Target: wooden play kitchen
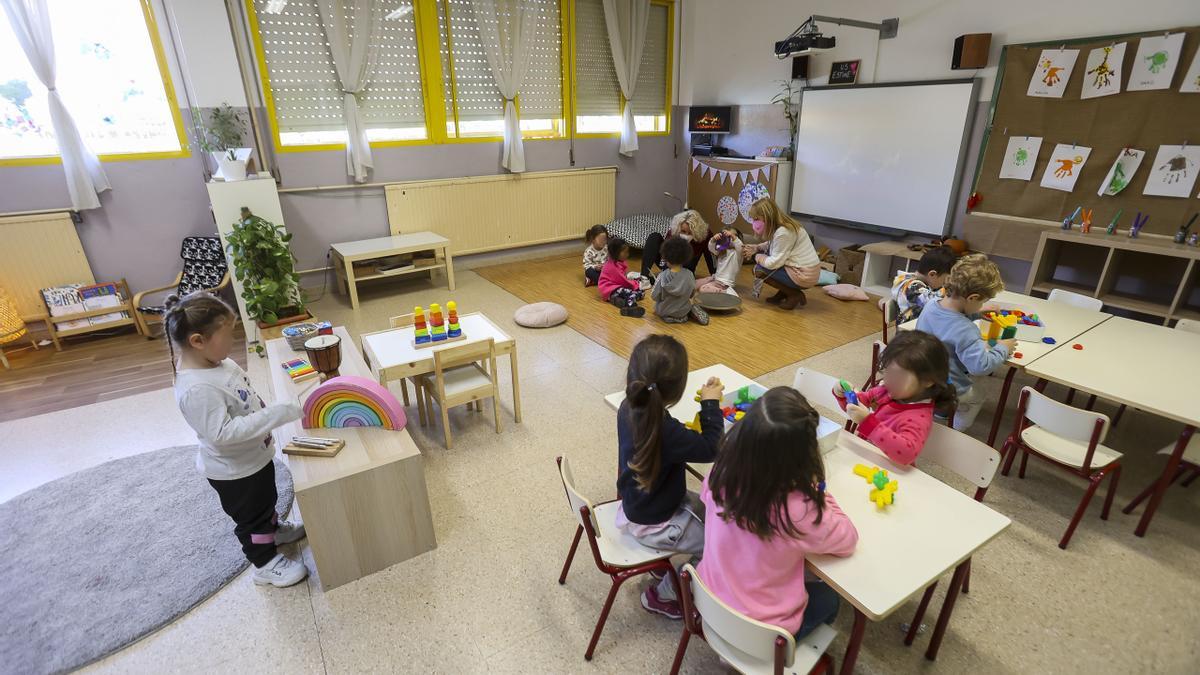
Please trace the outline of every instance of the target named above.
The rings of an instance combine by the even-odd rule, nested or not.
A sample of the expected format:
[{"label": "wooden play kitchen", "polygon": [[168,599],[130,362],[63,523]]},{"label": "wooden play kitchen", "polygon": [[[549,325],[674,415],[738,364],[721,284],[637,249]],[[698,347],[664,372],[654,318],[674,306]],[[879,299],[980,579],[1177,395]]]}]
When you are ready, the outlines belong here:
[{"label": "wooden play kitchen", "polygon": [[[406,429],[393,430],[386,428],[360,426],[306,429],[301,420],[284,425],[273,431],[278,447],[290,446],[296,438],[314,437],[345,442],[332,457],[310,456],[288,453],[286,457],[294,478],[295,492],[322,588],[326,591],[436,548],[436,544],[421,453]],[[307,400],[318,386],[313,378],[295,382],[283,366],[303,354],[292,350],[284,338],[267,341],[268,361],[276,400]],[[342,350],[336,368],[341,375],[373,379],[372,374],[355,349]],[[339,344],[354,344],[344,327],[334,327],[332,337],[339,337]]]},{"label": "wooden play kitchen", "polygon": [[[407,234],[333,244],[334,270],[349,295],[352,308],[357,309],[359,305],[357,282],[397,277],[412,274],[445,270],[447,286],[451,292],[456,288],[449,239],[430,232],[415,232]],[[434,256],[432,260],[424,261],[414,258],[411,264],[390,268],[384,259],[416,253],[432,250]],[[364,269],[362,263],[378,262]],[[357,262],[360,266],[359,272],[354,268]]]}]

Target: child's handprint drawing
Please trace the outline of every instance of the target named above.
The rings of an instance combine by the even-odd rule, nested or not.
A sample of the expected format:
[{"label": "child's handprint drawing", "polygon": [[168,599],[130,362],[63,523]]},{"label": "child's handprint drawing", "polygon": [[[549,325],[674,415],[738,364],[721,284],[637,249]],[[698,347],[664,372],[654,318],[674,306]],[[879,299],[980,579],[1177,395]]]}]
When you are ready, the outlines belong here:
[{"label": "child's handprint drawing", "polygon": [[1128,180],[1123,165],[1119,163],[1115,166],[1112,179],[1107,188],[1107,192],[1114,195],[1122,191],[1128,184]]},{"label": "child's handprint drawing", "polygon": [[1014,158],[1014,165],[1018,166],[1022,166],[1026,164],[1029,156],[1028,152],[1025,148],[1021,148],[1016,151]]},{"label": "child's handprint drawing", "polygon": [[1177,183],[1188,176],[1188,162],[1186,156],[1180,154],[1168,160],[1166,163],[1159,167],[1159,172],[1166,171],[1161,176],[1161,180],[1167,184],[1173,184]]},{"label": "child's handprint drawing", "polygon": [[1098,88],[1108,87],[1110,85],[1113,72],[1108,63],[1109,56],[1112,51],[1113,47],[1103,47],[1104,56],[1100,64],[1086,73],[1089,75],[1094,75],[1093,82],[1093,87]]},{"label": "child's handprint drawing", "polygon": [[1169,61],[1169,54],[1165,51],[1158,51],[1144,58],[1148,63],[1148,68],[1150,72],[1156,74],[1162,71],[1166,66]]},{"label": "child's handprint drawing", "polygon": [[1062,67],[1054,66],[1054,62],[1049,59],[1045,59],[1042,63],[1043,72],[1042,81],[1048,86],[1053,86],[1061,80],[1059,74],[1063,69]]},{"label": "child's handprint drawing", "polygon": [[1073,168],[1077,165],[1083,163],[1084,159],[1081,155],[1077,155],[1072,158],[1064,158],[1053,160],[1060,164],[1054,173],[1057,178],[1064,178],[1073,175]]}]

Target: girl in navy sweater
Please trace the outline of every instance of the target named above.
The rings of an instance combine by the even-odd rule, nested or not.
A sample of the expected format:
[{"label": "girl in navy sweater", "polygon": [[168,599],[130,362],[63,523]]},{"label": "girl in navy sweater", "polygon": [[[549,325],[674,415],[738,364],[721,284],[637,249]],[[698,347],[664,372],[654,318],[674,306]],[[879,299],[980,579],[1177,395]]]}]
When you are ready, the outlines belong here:
[{"label": "girl in navy sweater", "polygon": [[[627,373],[626,398],[618,412],[619,459],[617,488],[622,504],[616,524],[642,544],[653,548],[687,554],[697,558],[703,552],[704,510],[697,494],[687,490],[685,468],[688,462],[707,463],[715,459],[724,424],[720,408],[723,386],[717,378],[710,378],[700,391],[700,434],[690,430],[668,413],[667,408],[678,402],[685,392],[688,370],[687,352],[681,343],[669,335],[651,335],[637,344],[631,355]],[[656,586],[649,586],[640,597],[645,610],[675,619],[682,617],[674,585],[665,574]]]}]

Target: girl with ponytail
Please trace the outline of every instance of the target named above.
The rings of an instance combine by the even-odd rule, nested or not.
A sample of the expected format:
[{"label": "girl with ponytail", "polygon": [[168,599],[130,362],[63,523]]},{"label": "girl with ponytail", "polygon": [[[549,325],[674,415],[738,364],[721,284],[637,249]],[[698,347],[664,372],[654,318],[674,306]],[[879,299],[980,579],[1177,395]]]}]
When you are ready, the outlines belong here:
[{"label": "girl with ponytail", "polygon": [[[651,335],[636,345],[630,358],[627,374],[626,398],[618,412],[619,461],[617,487],[622,504],[617,516],[617,524],[642,544],[656,549],[673,551],[698,557],[703,549],[703,507],[697,495],[687,490],[685,467],[689,462],[706,463],[714,460],[724,427],[720,406],[724,385],[716,378],[710,378],[700,391],[700,433],[690,430],[669,414],[667,408],[678,402],[686,392],[688,361],[686,350],[680,342],[668,335]],[[678,620],[682,615],[674,585],[669,576],[663,576],[657,586],[649,586],[642,594],[642,606],[649,611]]]}]

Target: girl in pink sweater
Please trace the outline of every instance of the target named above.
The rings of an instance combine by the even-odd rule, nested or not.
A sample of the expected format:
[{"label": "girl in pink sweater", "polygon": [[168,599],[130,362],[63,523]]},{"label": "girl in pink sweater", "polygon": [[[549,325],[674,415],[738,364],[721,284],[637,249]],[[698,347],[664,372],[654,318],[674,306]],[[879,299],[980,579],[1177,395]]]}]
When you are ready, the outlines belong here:
[{"label": "girl in pink sweater", "polygon": [[955,388],[948,383],[949,367],[947,351],[939,339],[928,333],[914,330],[899,332],[881,354],[880,363],[882,384],[856,394],[857,404],[848,402],[840,389],[835,388],[835,394],[849,417],[858,425],[857,434],[880,449],[895,463],[905,465],[913,463],[921,451],[931,429],[935,411],[951,416],[956,400]]},{"label": "girl in pink sweater", "polygon": [[704,556],[697,570],[702,581],[727,605],[754,619],[780,627],[801,638],[822,623],[832,623],[840,604],[836,593],[821,581],[805,579],[805,557],[810,554],[851,555],[858,541],[858,531],[824,488],[825,473],[816,438],[819,416],[799,392],[789,387],[775,387],[760,398],[726,436],[700,494],[706,510]]},{"label": "girl in pink sweater", "polygon": [[597,285],[602,299],[620,308],[621,315],[635,318],[644,316],[645,309],[637,305],[644,297],[639,281],[629,279],[627,262],[630,252],[629,244],[621,237],[614,237],[608,240],[608,259],[603,265]]}]

